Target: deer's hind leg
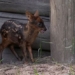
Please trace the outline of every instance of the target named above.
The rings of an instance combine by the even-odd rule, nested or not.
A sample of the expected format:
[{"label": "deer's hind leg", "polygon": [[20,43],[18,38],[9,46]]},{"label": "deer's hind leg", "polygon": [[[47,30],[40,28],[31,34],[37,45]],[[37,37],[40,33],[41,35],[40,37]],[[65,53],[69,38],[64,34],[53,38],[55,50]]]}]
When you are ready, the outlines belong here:
[{"label": "deer's hind leg", "polygon": [[10,47],[9,47],[12,52],[18,60],[21,60],[17,53],[16,53],[14,49],[14,45],[10,45]]},{"label": "deer's hind leg", "polygon": [[6,39],[2,39],[2,43],[0,45],[0,61],[2,61],[2,53],[5,48],[10,44],[10,41]]}]

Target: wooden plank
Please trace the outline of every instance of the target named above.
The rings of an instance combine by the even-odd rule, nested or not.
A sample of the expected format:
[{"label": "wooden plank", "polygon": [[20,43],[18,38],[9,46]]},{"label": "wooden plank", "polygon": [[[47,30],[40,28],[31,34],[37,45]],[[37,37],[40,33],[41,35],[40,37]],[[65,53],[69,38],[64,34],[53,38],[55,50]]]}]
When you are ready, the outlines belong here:
[{"label": "wooden plank", "polygon": [[25,13],[26,10],[31,11],[33,13],[37,10],[39,10],[40,14],[40,15],[49,16],[50,9],[49,5],[50,1],[49,3],[50,0],[17,0],[19,1],[15,0],[14,1],[12,0],[0,0],[0,11],[10,12],[21,13]]},{"label": "wooden plank", "polygon": [[[42,40],[48,42],[50,41],[50,34],[49,36],[50,32],[49,28],[50,30],[49,26],[50,24],[49,17],[42,17],[44,21],[45,25],[47,29],[47,31],[43,33],[39,33],[38,37],[35,42],[34,41],[33,48],[34,48],[38,49],[40,44],[40,40],[41,42]],[[21,22],[26,23],[27,21],[27,19],[25,15],[23,14],[16,14],[8,13],[0,12],[0,27],[1,27],[3,23],[7,20],[12,19],[17,20]],[[50,46],[49,43],[43,43],[42,41],[42,49],[49,50],[50,50]],[[0,41],[1,43],[1,39],[0,37]]]},{"label": "wooden plank", "polygon": [[[11,20],[11,18],[15,19],[26,20],[27,20],[27,16],[26,18],[25,14],[21,14],[13,13],[1,12],[0,13],[0,17],[3,18],[10,18]],[[41,16],[41,17],[43,20],[48,22],[49,20],[50,22],[50,18],[48,17]]]}]

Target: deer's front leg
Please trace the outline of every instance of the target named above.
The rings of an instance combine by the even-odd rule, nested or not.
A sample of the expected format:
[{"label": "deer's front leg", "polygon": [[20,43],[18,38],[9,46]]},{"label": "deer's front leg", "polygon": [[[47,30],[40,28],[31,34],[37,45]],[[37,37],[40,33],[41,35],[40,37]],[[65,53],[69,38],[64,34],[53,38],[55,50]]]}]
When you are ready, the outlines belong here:
[{"label": "deer's front leg", "polygon": [[26,48],[26,44],[24,42],[21,46],[23,53],[23,61],[26,62],[27,62],[27,55]]},{"label": "deer's front leg", "polygon": [[32,62],[34,62],[32,51],[32,49],[30,45],[28,46],[27,47],[27,48],[29,52],[30,57]]}]

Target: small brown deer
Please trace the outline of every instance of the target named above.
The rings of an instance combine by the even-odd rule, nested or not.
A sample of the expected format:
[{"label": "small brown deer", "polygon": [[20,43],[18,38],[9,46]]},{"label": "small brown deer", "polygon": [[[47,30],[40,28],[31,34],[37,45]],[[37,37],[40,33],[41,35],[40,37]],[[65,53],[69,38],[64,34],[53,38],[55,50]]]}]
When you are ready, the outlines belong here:
[{"label": "small brown deer", "polygon": [[22,47],[23,55],[23,59],[26,60],[27,58],[27,51],[25,50],[28,50],[30,57],[32,62],[34,62],[32,51],[32,50],[31,46],[34,41],[35,40],[37,36],[40,31],[46,31],[46,28],[43,21],[40,17],[38,11],[36,11],[36,13],[34,15],[31,13],[27,11],[26,14],[27,18],[28,16],[28,20],[27,24],[20,23],[19,21],[13,20],[9,20],[5,22],[4,23],[1,28],[0,32],[2,37],[2,43],[0,45],[0,60],[2,60],[2,53],[5,47],[6,48],[8,45],[12,51],[17,58],[20,59],[18,55],[17,54],[14,49],[14,45],[18,45],[21,49]]}]

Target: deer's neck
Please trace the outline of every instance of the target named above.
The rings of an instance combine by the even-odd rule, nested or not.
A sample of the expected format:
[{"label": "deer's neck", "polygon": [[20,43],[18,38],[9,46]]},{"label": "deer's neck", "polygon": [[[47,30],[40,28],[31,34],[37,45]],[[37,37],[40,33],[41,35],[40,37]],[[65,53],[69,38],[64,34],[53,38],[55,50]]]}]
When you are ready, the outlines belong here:
[{"label": "deer's neck", "polygon": [[25,33],[25,40],[28,42],[33,43],[36,38],[38,35],[39,31],[37,31],[37,29],[30,27],[28,27],[27,31]]}]

